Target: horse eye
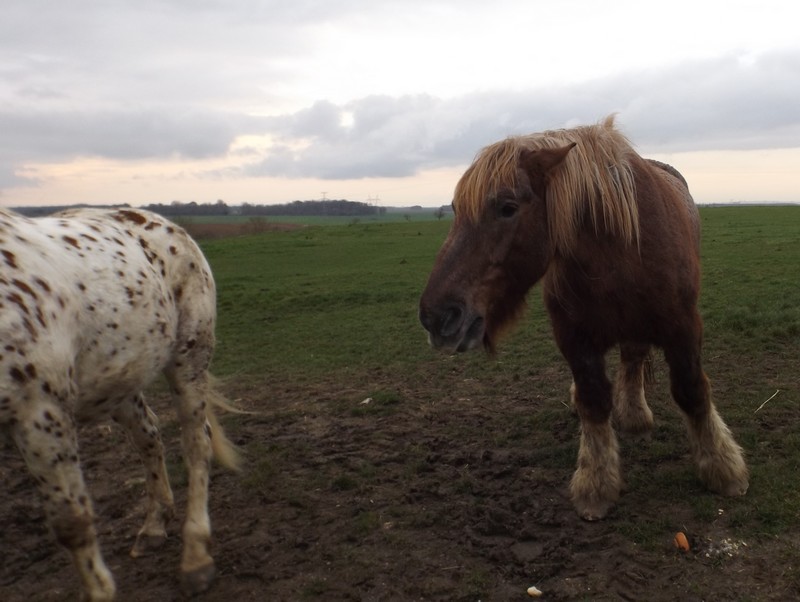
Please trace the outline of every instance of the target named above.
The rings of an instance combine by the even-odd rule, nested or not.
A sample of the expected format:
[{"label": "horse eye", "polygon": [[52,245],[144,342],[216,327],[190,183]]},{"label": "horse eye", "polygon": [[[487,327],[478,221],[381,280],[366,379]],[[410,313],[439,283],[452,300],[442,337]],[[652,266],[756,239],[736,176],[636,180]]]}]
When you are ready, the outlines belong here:
[{"label": "horse eye", "polygon": [[500,207],[500,215],[504,218],[509,218],[513,217],[516,213],[519,207],[517,203],[513,202],[507,201]]}]

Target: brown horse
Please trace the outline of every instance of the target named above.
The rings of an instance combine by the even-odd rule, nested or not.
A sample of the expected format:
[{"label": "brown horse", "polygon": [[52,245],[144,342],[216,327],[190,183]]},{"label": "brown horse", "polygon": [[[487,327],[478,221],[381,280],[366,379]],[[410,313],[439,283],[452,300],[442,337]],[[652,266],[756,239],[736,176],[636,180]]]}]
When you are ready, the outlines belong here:
[{"label": "brown horse", "polygon": [[[702,480],[714,491],[728,495],[743,495],[748,487],[748,472],[740,449],[714,407],[701,362],[702,323],[697,306],[700,282],[698,213],[683,177],[671,166],[641,158],[608,117],[601,124],[506,139],[482,150],[456,186],[453,203],[455,221],[438,255],[420,302],[420,319],[434,347],[463,352],[480,345],[493,352],[499,335],[518,318],[530,288],[542,279],[545,304],[551,320],[555,339],[573,374],[572,397],[582,426],[577,468],[569,486],[577,513],[589,520],[603,518],[617,500],[622,485],[617,441],[610,417],[621,431],[641,433],[653,427],[653,418],[644,396],[644,364],[652,345],[662,348],[670,369],[672,395],[684,413],[693,455]],[[620,345],[621,364],[614,387],[606,375],[605,355],[613,345]]]}]

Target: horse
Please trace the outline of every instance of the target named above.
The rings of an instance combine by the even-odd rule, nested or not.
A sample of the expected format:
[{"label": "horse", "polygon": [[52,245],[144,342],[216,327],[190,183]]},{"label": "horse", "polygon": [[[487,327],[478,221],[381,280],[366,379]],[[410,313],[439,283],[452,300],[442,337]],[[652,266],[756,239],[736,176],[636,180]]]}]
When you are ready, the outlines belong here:
[{"label": "horse", "polygon": [[[615,125],[613,114],[596,124],[508,138],[483,148],[456,184],[452,205],[455,219],[436,259],[419,303],[419,317],[433,347],[459,353],[481,346],[493,354],[499,337],[513,326],[524,307],[527,293],[540,280],[555,342],[572,372],[571,398],[581,426],[577,466],[569,485],[571,501],[580,516],[587,520],[603,519],[618,500],[623,485],[616,432],[646,434],[653,428],[653,416],[644,396],[645,368],[653,347],[661,349],[669,367],[671,392],[685,419],[692,454],[702,481],[713,491],[730,496],[746,494],[749,474],[741,450],[714,406],[701,361],[702,323],[697,304],[700,287],[700,219],[685,178],[670,165],[641,157]],[[606,374],[605,354],[619,345],[621,363],[613,385]]]},{"label": "horse", "polygon": [[136,558],[157,548],[166,539],[166,524],[175,512],[156,416],[146,403],[141,391],[162,371],[172,391],[181,428],[182,446],[188,473],[188,498],[180,568],[182,589],[191,595],[208,589],[214,574],[214,562],[208,550],[211,533],[207,505],[210,458],[214,455],[224,465],[236,469],[239,454],[216,420],[213,407],[231,408],[215,388],[208,371],[215,340],[216,290],[211,270],[199,247],[183,229],[155,214],[143,210],[83,208],[31,220],[7,209],[0,212],[0,426],[14,441],[37,484],[51,532],[71,556],[85,596],[92,601],[111,600],[115,595],[115,582],[102,557],[95,528],[93,506],[80,469],[76,426],[109,416],[125,430],[144,464],[147,499],[146,517],[130,553]]}]

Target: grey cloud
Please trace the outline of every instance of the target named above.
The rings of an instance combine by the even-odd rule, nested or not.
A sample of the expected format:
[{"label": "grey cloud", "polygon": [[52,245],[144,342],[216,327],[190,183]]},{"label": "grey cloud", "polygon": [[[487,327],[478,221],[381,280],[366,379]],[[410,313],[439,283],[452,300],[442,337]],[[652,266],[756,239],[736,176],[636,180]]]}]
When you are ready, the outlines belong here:
[{"label": "grey cloud", "polygon": [[0,30],[0,105],[25,107],[26,102],[46,100],[49,107],[61,109],[92,109],[158,100],[163,104],[214,106],[218,108],[253,106],[270,101],[269,89],[276,82],[291,82],[294,73],[283,65],[311,52],[313,39],[302,30],[331,15],[326,2],[312,12],[310,2],[145,0],[138,2],[111,0],[101,3],[84,0],[61,3],[48,0],[10,0],[4,2]]},{"label": "grey cloud", "polygon": [[[3,87],[16,76],[16,85],[38,102],[0,103],[0,188],[19,184],[21,176],[14,176],[14,167],[33,161],[64,161],[81,155],[122,159],[225,156],[237,135],[268,135],[276,144],[255,160],[251,151],[237,156],[242,163],[238,171],[226,171],[226,175],[336,178],[405,177],[426,169],[467,164],[481,147],[507,136],[596,121],[608,113],[618,112],[620,125],[643,154],[700,150],[800,147],[800,104],[796,88],[800,77],[800,49],[751,57],[730,56],[606,78],[575,85],[515,91],[495,90],[446,99],[426,95],[370,96],[339,104],[324,99],[293,113],[269,117],[253,117],[240,110],[204,107],[204,75],[181,94],[172,95],[180,81],[165,87],[163,102],[139,106],[134,95],[119,104],[103,98],[95,105],[83,106],[72,89],[60,85],[61,81],[30,77],[0,64],[0,101]],[[225,97],[225,83],[246,78],[246,73],[231,66],[210,92],[213,99]],[[51,60],[32,57],[29,64],[54,73],[59,71]]]},{"label": "grey cloud", "polygon": [[170,110],[149,109],[128,111],[122,110],[93,111],[19,112],[0,111],[0,129],[3,133],[3,154],[7,156],[13,154],[22,160],[59,160],[76,156],[90,156],[114,159],[135,159],[177,156],[188,158],[201,158],[224,155],[234,137],[243,129],[244,118],[217,113],[196,111],[178,112]]},{"label": "grey cloud", "polygon": [[[734,56],[683,66],[661,73],[645,73],[636,79],[636,86],[629,90],[626,102],[620,102],[621,115],[633,134],[638,136],[641,144],[664,151],[781,148],[800,146],[800,105],[797,84],[800,79],[800,51],[771,54],[748,60]],[[620,89],[628,89],[624,82],[618,81]]]},{"label": "grey cloud", "polygon": [[[572,86],[517,92],[494,91],[445,100],[427,96],[369,97],[338,106],[326,101],[272,122],[270,132],[283,141],[279,151],[269,154],[263,161],[247,168],[249,175],[316,177],[329,179],[411,175],[421,169],[466,164],[482,146],[507,136],[594,122],[611,113],[619,113],[619,123],[638,148],[648,153],[702,150],[780,148],[800,146],[800,106],[795,85],[800,79],[800,51],[768,54],[751,60],[734,56],[682,65],[663,70],[627,74]],[[342,125],[342,115],[352,115],[352,127]],[[302,139],[306,143],[293,152],[292,140]]]},{"label": "grey cloud", "polygon": [[[283,142],[261,162],[248,168],[247,175],[262,175],[330,178],[397,177],[413,175],[422,165],[437,161],[433,150],[437,143],[434,124],[443,101],[427,96],[384,97],[372,96],[339,106],[325,101],[316,103],[310,108],[273,121],[270,133]],[[307,142],[301,150],[291,151],[292,143],[300,140]],[[352,115],[352,126],[343,125],[344,115]]]}]

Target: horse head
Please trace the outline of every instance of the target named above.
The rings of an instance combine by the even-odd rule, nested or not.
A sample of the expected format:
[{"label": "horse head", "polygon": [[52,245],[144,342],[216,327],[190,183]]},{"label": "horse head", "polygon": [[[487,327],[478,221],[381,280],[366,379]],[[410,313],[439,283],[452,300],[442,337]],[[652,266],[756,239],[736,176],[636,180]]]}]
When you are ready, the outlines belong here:
[{"label": "horse head", "polygon": [[550,238],[546,198],[548,182],[553,172],[557,171],[575,144],[571,143],[557,148],[528,149],[517,139],[510,138],[484,149],[464,174],[456,187],[453,203],[455,217],[449,233],[436,258],[434,266],[420,301],[420,321],[429,334],[431,346],[452,351],[465,351],[481,345],[492,352],[499,335],[514,323],[524,305],[526,293],[545,273],[553,254],[553,245]]}]

